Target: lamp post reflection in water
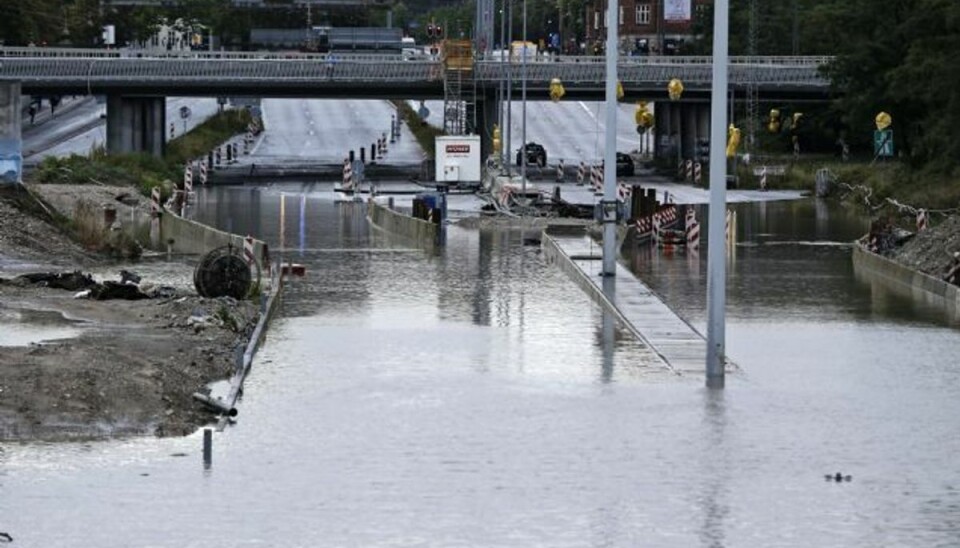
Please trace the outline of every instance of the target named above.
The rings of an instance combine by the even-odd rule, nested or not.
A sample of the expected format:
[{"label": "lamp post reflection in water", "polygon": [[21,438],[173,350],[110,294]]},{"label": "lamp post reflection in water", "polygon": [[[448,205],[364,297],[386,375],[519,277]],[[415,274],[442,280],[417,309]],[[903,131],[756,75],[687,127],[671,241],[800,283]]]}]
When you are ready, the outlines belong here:
[{"label": "lamp post reflection in water", "polygon": [[[601,381],[608,384],[612,379],[614,363],[615,331],[616,321],[612,314],[604,308],[602,315],[601,347],[602,355]],[[611,276],[602,277],[603,294],[612,302],[615,302],[616,278]]]},{"label": "lamp post reflection in water", "polygon": [[299,233],[299,244],[298,249],[300,258],[303,258],[306,238],[306,225],[305,221],[306,213],[306,194],[301,194],[300,199]]}]

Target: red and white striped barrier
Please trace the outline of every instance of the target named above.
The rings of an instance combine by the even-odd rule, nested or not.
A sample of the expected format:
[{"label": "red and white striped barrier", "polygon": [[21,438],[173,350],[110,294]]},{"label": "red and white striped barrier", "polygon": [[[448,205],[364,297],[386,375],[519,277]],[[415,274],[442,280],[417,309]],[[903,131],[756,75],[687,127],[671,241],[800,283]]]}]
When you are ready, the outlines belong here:
[{"label": "red and white striped barrier", "polygon": [[159,213],[161,209],[160,203],[161,197],[161,192],[160,187],[153,187],[151,191],[151,211],[154,213]]},{"label": "red and white striped barrier", "polygon": [[206,162],[200,160],[199,167],[199,180],[202,185],[206,185],[208,181],[208,174]]},{"label": "red and white striped barrier", "polygon": [[595,194],[602,194],[603,188],[603,172],[601,166],[593,166],[591,169],[592,184]]},{"label": "red and white striped barrier", "polygon": [[700,185],[702,181],[702,166],[700,162],[694,162],[694,182],[696,185]]},{"label": "red and white striped barrier", "polygon": [[686,217],[685,227],[686,235],[686,244],[688,249],[693,250],[698,250],[700,245],[700,225],[697,220],[695,211],[692,207],[688,207]]},{"label": "red and white striped barrier", "polygon": [[563,182],[565,173],[564,172],[565,168],[564,163],[562,159],[560,159],[557,166],[556,171],[556,182]]},{"label": "red and white striped barrier", "polygon": [[585,162],[581,161],[578,168],[577,177],[577,184],[583,186],[586,175],[586,167]]},{"label": "red and white striped barrier", "polygon": [[919,209],[917,213],[916,224],[917,232],[923,231],[927,229],[928,221],[928,215],[926,209]]},{"label": "red and white striped barrier", "polygon": [[693,160],[689,159],[685,161],[685,170],[686,176],[685,178],[687,182],[693,181],[694,176],[693,169]]},{"label": "red and white striped barrier", "polygon": [[662,208],[659,212],[658,211],[662,226],[669,226],[677,222],[679,218],[677,206],[672,204]]},{"label": "red and white striped barrier", "polygon": [[637,231],[637,236],[638,240],[642,240],[651,236],[653,229],[653,216],[645,216],[647,217],[638,218],[635,223]]},{"label": "red and white striped barrier", "polygon": [[188,194],[193,192],[193,167],[192,162],[188,162],[185,166],[184,171],[184,178],[183,182],[184,186],[184,191]]},{"label": "red and white striped barrier", "polygon": [[244,238],[243,247],[243,255],[248,265],[252,265],[255,261],[254,246],[254,239],[249,235]]},{"label": "red and white striped barrier", "polygon": [[383,152],[385,156],[388,152],[388,142],[387,133],[383,131],[381,139],[383,143]]},{"label": "red and white striped barrier", "polygon": [[629,186],[623,183],[618,182],[617,189],[617,196],[618,200],[622,202],[626,202],[630,197],[632,193],[632,187]]},{"label": "red and white striped barrier", "polygon": [[761,191],[767,191],[767,166],[762,166],[760,173],[760,182],[759,186]]},{"label": "red and white striped barrier", "polygon": [[344,158],[343,171],[342,185],[345,190],[353,187],[352,167],[350,163],[349,158]]}]

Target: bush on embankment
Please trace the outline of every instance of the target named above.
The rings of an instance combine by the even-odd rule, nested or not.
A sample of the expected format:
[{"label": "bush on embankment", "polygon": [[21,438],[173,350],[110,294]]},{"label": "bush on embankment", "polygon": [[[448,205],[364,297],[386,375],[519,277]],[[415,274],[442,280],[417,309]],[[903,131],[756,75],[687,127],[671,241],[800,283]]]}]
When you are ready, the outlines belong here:
[{"label": "bush on embankment", "polygon": [[251,120],[249,111],[242,109],[231,109],[215,115],[186,134],[169,142],[163,159],[144,153],[127,154],[109,154],[101,147],[92,150],[89,156],[72,155],[65,158],[49,157],[43,160],[31,178],[38,183],[69,184],[100,184],[134,187],[147,196],[153,187],[160,186],[165,197],[173,190],[173,181],[179,181],[182,177],[184,164],[191,159],[206,158],[207,153],[234,135],[245,132]]},{"label": "bush on embankment", "polygon": [[445,135],[443,129],[432,126],[424,120],[420,118],[419,114],[404,100],[394,100],[393,103],[397,107],[402,120],[405,122],[427,157],[431,159],[435,157],[435,137]]}]

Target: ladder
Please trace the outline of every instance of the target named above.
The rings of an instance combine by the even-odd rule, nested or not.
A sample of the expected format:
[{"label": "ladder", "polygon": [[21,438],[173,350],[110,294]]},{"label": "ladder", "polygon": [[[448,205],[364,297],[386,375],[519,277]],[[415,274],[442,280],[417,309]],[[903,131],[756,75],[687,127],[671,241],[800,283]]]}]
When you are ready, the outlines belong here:
[{"label": "ladder", "polygon": [[475,126],[476,84],[474,77],[472,44],[465,40],[446,40],[443,45],[444,51],[443,63],[444,67],[444,130],[447,135],[465,135],[473,132]]}]

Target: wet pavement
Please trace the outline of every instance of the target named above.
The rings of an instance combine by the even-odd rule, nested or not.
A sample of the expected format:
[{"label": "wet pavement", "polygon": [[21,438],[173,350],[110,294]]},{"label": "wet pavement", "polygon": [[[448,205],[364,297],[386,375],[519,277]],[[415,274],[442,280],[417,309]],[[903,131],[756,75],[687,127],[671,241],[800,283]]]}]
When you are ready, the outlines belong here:
[{"label": "wet pavement", "polygon": [[[308,277],[292,283],[247,385],[236,426],[215,437],[212,469],[201,466],[199,434],[182,439],[138,439],[92,444],[4,446],[0,452],[0,527],[24,546],[633,546],[951,546],[960,536],[960,475],[955,464],[960,445],[955,418],[960,410],[960,334],[935,310],[919,306],[853,276],[848,243],[865,231],[867,220],[812,200],[738,205],[742,242],[730,264],[726,349],[742,370],[729,378],[725,392],[709,392],[697,381],[663,373],[644,349],[583,294],[516,231],[469,231],[451,227],[446,252],[433,257],[370,234],[361,204],[334,204],[331,190],[318,190],[288,203],[286,225],[278,227],[280,192],[300,192],[308,187],[275,185],[269,188],[216,188],[200,198],[199,218],[230,230],[259,234],[276,245],[283,232],[285,256],[308,265]],[[705,316],[705,249],[700,262],[637,251],[623,260],[683,318],[702,330]],[[850,482],[825,481],[825,474],[851,474]]]}]

